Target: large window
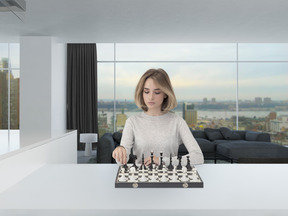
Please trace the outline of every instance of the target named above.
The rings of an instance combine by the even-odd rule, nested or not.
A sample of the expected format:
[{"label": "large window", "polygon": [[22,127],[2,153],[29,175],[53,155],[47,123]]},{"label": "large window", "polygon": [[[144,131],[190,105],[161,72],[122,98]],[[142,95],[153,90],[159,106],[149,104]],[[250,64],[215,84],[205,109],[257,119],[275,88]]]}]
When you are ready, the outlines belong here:
[{"label": "large window", "polygon": [[283,144],[287,144],[288,88],[288,44],[225,44],[98,44],[98,70],[99,90],[98,94],[99,100],[99,122],[100,136],[106,132],[121,131],[128,117],[140,111],[134,103],[134,90],[141,75],[150,68],[163,68],[169,74],[177,97],[178,105],[174,111],[185,119],[188,125],[193,129],[202,130],[207,127],[213,128],[228,127],[232,129],[262,131],[269,132],[272,136],[273,141]]},{"label": "large window", "polygon": [[10,151],[19,147],[19,79],[20,75],[19,64],[19,44],[0,43],[0,141],[0,154],[5,152]]}]

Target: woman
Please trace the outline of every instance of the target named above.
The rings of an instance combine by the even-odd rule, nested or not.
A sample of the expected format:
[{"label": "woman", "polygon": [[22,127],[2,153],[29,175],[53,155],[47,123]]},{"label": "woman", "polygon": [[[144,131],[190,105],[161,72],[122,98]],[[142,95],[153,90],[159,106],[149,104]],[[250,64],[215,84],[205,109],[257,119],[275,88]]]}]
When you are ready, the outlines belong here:
[{"label": "woman", "polygon": [[[194,138],[189,128],[184,119],[170,111],[177,106],[176,98],[168,75],[163,69],[150,69],[143,74],[137,85],[135,93],[135,101],[137,106],[141,108],[144,112],[131,117],[126,120],[120,145],[113,151],[112,156],[117,162],[117,163],[126,164],[132,147],[133,147],[133,154],[137,156],[137,163],[141,163],[142,159],[142,154],[144,154],[144,164],[147,166],[151,164],[151,151],[153,151],[153,162],[159,164],[160,152],[163,152],[163,161],[166,165],[170,163],[170,153],[172,156],[172,162],[175,166],[178,162],[177,158],[179,145],[183,143],[188,151],[190,158],[190,162],[193,164],[202,164],[204,160],[202,152],[198,144]],[[182,160],[184,166],[187,160]]]}]

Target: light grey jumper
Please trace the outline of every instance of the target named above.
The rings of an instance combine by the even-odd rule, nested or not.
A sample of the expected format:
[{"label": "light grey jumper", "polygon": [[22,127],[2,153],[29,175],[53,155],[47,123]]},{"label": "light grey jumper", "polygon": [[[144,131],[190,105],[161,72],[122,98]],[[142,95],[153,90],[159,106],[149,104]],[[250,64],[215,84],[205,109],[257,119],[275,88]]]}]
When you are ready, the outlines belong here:
[{"label": "light grey jumper", "polygon": [[[202,152],[198,144],[194,138],[186,122],[179,116],[171,112],[169,112],[159,116],[150,116],[143,112],[142,113],[129,117],[126,121],[120,145],[126,148],[127,158],[129,158],[131,148],[133,147],[133,154],[137,156],[137,163],[141,164],[142,160],[142,154],[144,154],[144,158],[150,157],[152,150],[155,156],[159,157],[162,150],[163,154],[163,161],[167,166],[170,162],[170,152],[172,155],[172,161],[173,165],[178,165],[179,161],[177,159],[179,145],[183,143],[188,151],[189,153],[191,164],[202,164],[204,161]],[[182,165],[186,165],[187,158],[183,155],[182,160]]]}]

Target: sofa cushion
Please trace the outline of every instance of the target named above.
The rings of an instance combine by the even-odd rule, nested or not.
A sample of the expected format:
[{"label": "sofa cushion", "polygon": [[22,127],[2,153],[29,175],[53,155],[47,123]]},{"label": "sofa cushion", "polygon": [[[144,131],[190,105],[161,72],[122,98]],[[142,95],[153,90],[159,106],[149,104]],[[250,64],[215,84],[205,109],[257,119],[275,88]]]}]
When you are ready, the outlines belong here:
[{"label": "sofa cushion", "polygon": [[268,133],[264,133],[252,131],[247,131],[245,137],[247,141],[261,141],[268,142],[272,141],[270,139],[270,135]]},{"label": "sofa cushion", "polygon": [[280,158],[288,157],[288,148],[284,147],[280,145],[269,142],[259,142],[255,141],[255,142],[251,141],[247,142],[243,141],[235,141],[233,142],[228,142],[220,144],[217,145],[217,152],[220,154],[230,158],[238,160],[240,158],[277,158],[282,157]]},{"label": "sofa cushion", "polygon": [[219,140],[223,140],[224,138],[219,129],[205,128],[204,131],[206,135],[210,141]]},{"label": "sofa cushion", "polygon": [[248,131],[244,130],[232,130],[232,132],[237,134],[240,135],[241,140],[245,140],[246,138],[245,139],[246,133]]},{"label": "sofa cushion", "polygon": [[[231,142],[231,140],[227,140],[223,139],[225,140],[217,140],[211,141],[216,145],[223,143]],[[232,140],[232,142],[233,142],[233,141]]]},{"label": "sofa cushion", "polygon": [[204,131],[202,130],[193,130],[190,128],[191,131],[194,138],[200,138],[207,139],[207,137]]},{"label": "sofa cushion", "polygon": [[116,143],[120,144],[122,136],[122,133],[120,132],[114,132],[116,133],[112,133],[114,134],[112,135],[114,140],[116,141]]},{"label": "sofa cushion", "polygon": [[212,152],[211,153],[215,152],[216,146],[216,144],[206,139],[200,138],[196,138],[196,140],[203,153],[208,153]]},{"label": "sofa cushion", "polygon": [[[194,140],[196,140],[200,148],[203,153],[211,153],[215,152],[216,146],[215,144],[210,141],[206,139],[201,138],[197,138]],[[182,144],[179,147],[178,152],[181,156],[182,155],[188,154],[188,152],[184,144]]]},{"label": "sofa cushion", "polygon": [[226,140],[241,140],[241,138],[239,134],[232,131],[229,128],[225,127],[221,127],[220,130],[221,133]]}]

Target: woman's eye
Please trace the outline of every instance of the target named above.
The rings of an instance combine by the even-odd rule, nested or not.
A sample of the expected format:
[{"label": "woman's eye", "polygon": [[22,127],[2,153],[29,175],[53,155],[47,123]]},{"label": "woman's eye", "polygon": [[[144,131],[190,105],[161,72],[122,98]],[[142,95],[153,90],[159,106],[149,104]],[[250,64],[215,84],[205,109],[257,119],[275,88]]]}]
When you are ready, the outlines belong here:
[{"label": "woman's eye", "polygon": [[162,92],[155,92],[156,95],[157,93],[157,95],[161,93]]},{"label": "woman's eye", "polygon": [[146,92],[144,91],[145,94],[149,94],[149,92],[147,90]]}]

